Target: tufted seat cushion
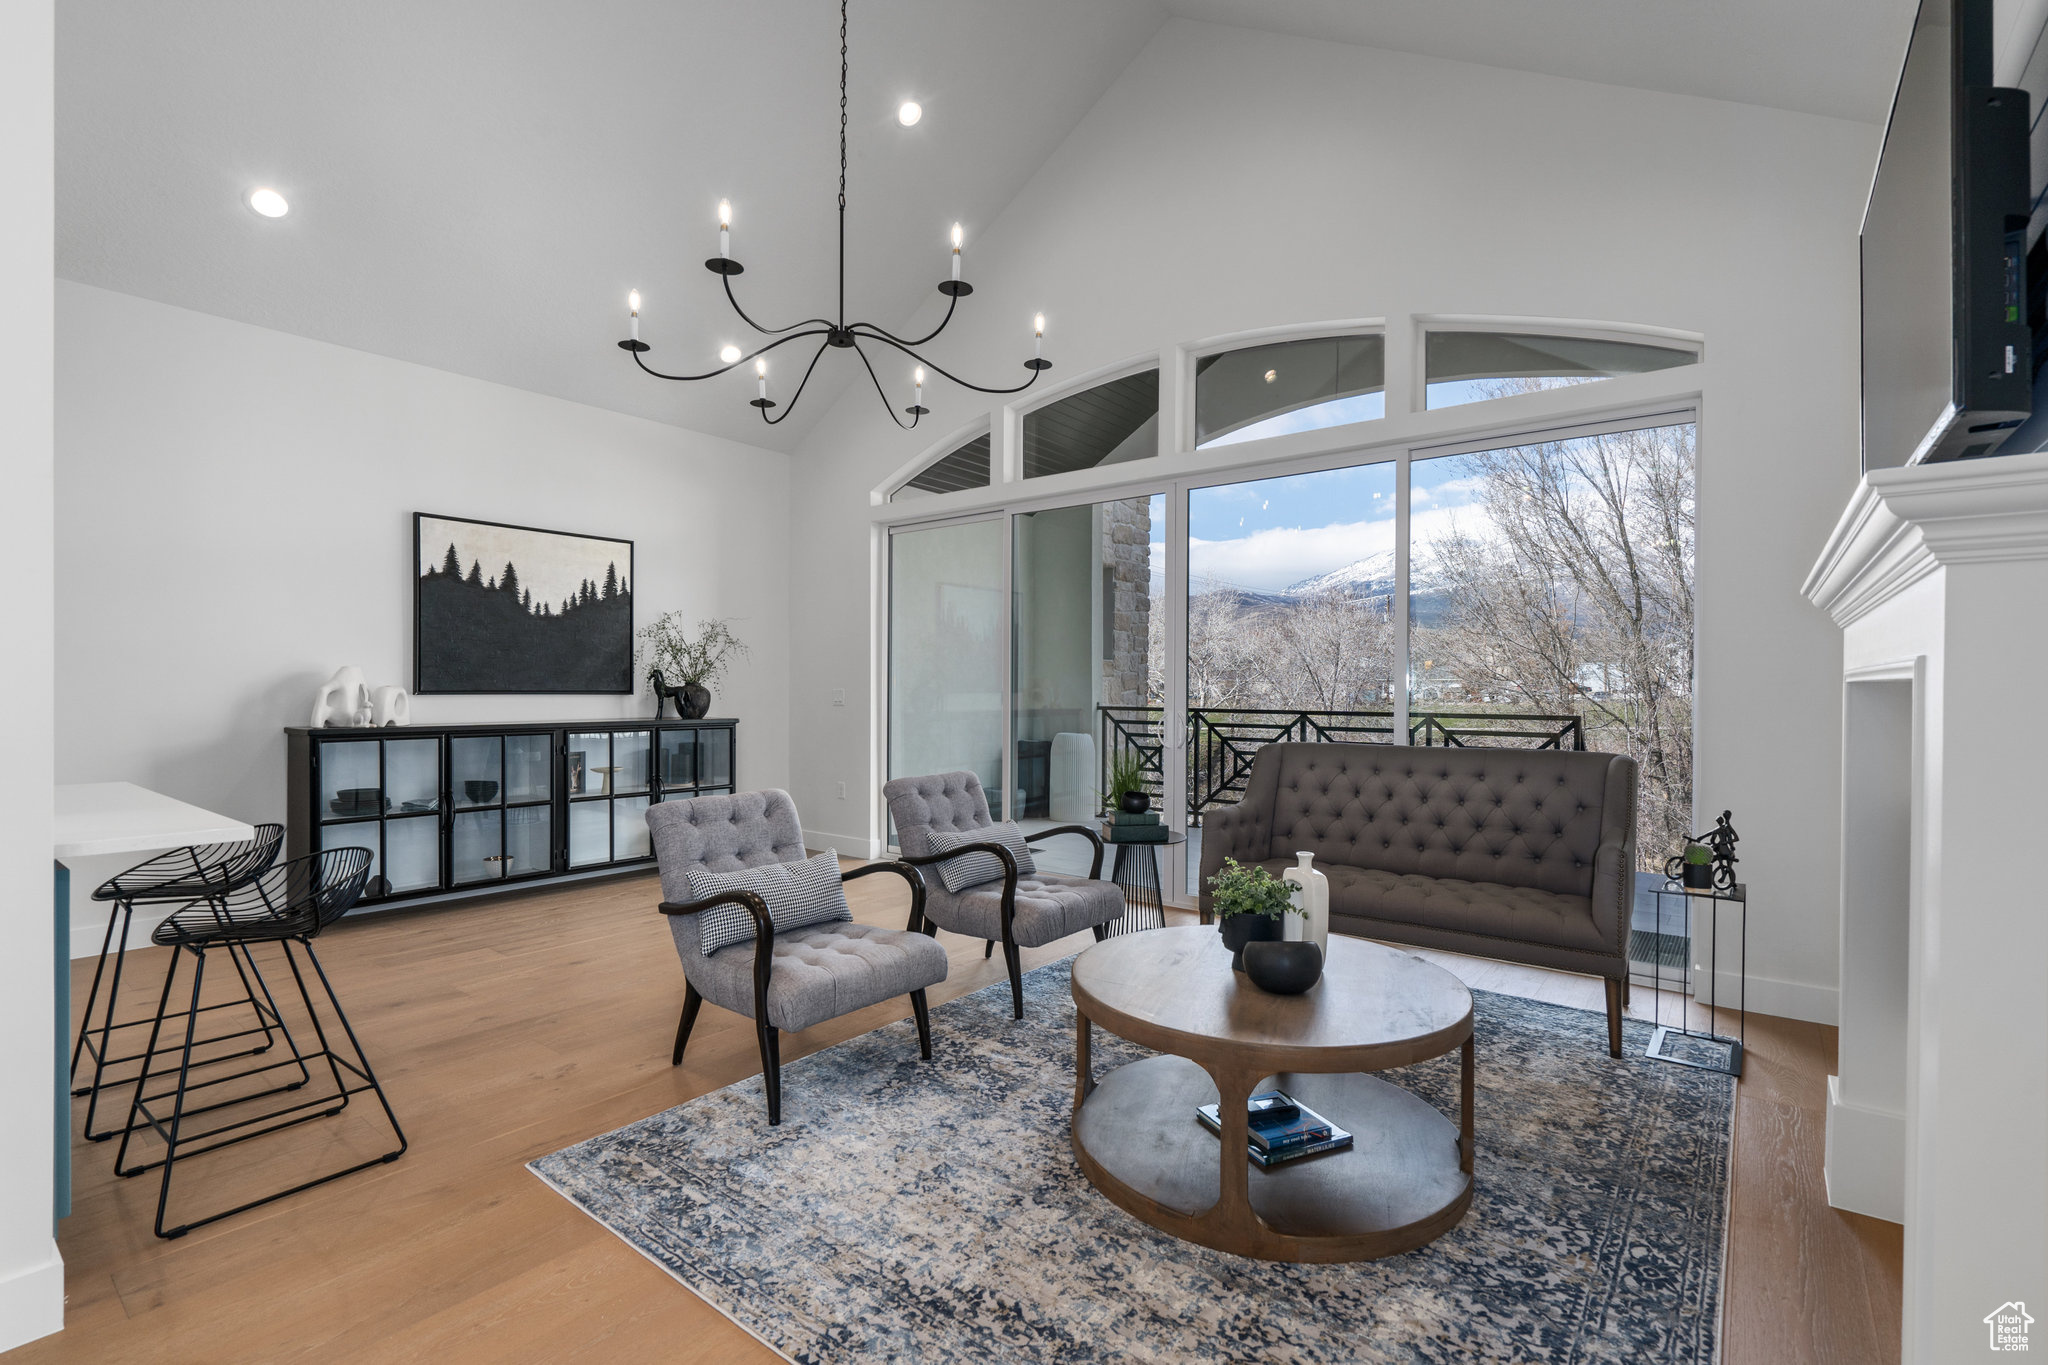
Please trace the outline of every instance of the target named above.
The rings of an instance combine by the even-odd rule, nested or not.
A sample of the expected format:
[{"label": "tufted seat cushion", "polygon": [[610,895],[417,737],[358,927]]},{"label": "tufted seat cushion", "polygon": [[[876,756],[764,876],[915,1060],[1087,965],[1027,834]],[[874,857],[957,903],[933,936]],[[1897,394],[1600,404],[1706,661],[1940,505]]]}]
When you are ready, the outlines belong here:
[{"label": "tufted seat cushion", "polygon": [[[779,1030],[796,1031],[880,1001],[939,984],[948,974],[946,949],[925,934],[852,923],[835,923],[788,931],[775,937],[767,999],[768,1021]],[[682,916],[671,921],[687,977],[708,1001],[747,1017],[754,1015],[753,965],[755,949],[752,942],[728,946],[706,957],[697,953],[695,931],[681,922],[695,916]]]},{"label": "tufted seat cushion", "polygon": [[[1012,924],[1013,940],[1021,947],[1036,947],[1113,920],[1125,911],[1123,892],[1114,883],[1050,873],[1038,873],[1019,876]],[[971,937],[994,940],[1001,939],[1000,916],[1003,882],[998,879],[953,894],[940,885],[928,885],[925,915],[942,928]]]},{"label": "tufted seat cushion", "polygon": [[[1334,864],[1318,865],[1329,879],[1332,903],[1351,915],[1598,952],[1610,949],[1595,922],[1590,899],[1491,883],[1396,873]],[[1294,858],[1262,860],[1262,865],[1275,876],[1296,865]]]}]

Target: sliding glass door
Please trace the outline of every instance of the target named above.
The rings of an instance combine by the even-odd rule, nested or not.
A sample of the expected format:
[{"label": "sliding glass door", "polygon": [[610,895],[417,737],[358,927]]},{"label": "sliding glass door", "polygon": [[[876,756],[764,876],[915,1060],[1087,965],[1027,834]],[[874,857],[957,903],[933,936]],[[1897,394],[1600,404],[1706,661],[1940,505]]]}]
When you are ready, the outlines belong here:
[{"label": "sliding glass door", "polygon": [[[1118,737],[1140,731],[1153,739],[1145,748],[1151,794],[1164,806],[1164,773],[1156,731],[1165,686],[1164,551],[1166,497],[1162,494],[1022,512],[1012,517],[1011,707],[1012,773],[1011,807],[1026,829],[1096,821],[1108,789],[1107,760],[1119,750]],[[1090,851],[1079,839],[1065,838],[1043,844],[1040,864],[1054,871],[1087,873]]]},{"label": "sliding glass door", "polygon": [[1003,767],[1005,670],[1003,634],[1004,524],[1000,516],[894,530],[889,538],[887,776],[892,778],[959,770],[973,771],[984,785],[996,818],[1007,818]]},{"label": "sliding glass door", "polygon": [[1188,797],[1187,886],[1196,889],[1201,861],[1201,813],[1240,800],[1258,748],[1280,740],[1398,743],[1397,680],[1398,511],[1396,462],[1389,461],[1187,489],[1186,685],[1184,726]]}]

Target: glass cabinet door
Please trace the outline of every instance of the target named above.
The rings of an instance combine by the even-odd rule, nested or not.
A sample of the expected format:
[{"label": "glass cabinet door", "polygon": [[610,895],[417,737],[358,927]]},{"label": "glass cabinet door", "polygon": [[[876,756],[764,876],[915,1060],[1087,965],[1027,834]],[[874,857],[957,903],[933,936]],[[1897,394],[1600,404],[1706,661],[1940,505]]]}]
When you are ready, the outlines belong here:
[{"label": "glass cabinet door", "polygon": [[440,771],[440,741],[435,738],[383,740],[385,810],[390,814],[438,812],[440,808],[441,776]]},{"label": "glass cabinet door", "polygon": [[504,792],[504,740],[498,736],[456,736],[451,739],[451,795],[456,809],[498,804]]},{"label": "glass cabinet door", "polygon": [[503,876],[510,878],[546,873],[553,870],[552,825],[553,810],[549,804],[509,807],[504,814]]},{"label": "glass cabinet door", "polygon": [[660,732],[659,779],[664,788],[669,790],[693,788],[697,780],[697,731],[690,729],[668,729]]},{"label": "glass cabinet door", "polygon": [[506,803],[513,804],[551,800],[552,794],[551,765],[551,736],[544,734],[515,734],[504,736],[504,774]]},{"label": "glass cabinet door", "polygon": [[716,788],[729,789],[733,783],[732,731],[724,728],[700,730],[697,735],[699,755],[699,787],[707,789]]},{"label": "glass cabinet door", "polygon": [[649,788],[651,766],[651,731],[622,731],[612,734],[612,792],[622,795],[644,792]]},{"label": "glass cabinet door", "polygon": [[384,808],[383,783],[380,768],[380,744],[375,740],[323,741],[318,743],[319,784],[320,794],[318,815],[321,821],[379,816]]},{"label": "glass cabinet door", "polygon": [[388,893],[395,894],[437,889],[440,885],[440,821],[437,815],[429,814],[390,819],[385,822],[383,873],[389,884]]}]

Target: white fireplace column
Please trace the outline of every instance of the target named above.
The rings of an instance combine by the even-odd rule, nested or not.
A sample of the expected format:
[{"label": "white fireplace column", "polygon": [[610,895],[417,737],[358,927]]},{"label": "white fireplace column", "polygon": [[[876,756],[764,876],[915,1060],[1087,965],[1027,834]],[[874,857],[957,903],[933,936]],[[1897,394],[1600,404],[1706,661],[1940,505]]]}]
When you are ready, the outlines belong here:
[{"label": "white fireplace column", "polygon": [[1803,590],[1844,629],[1843,877],[1839,1070],[1829,1083],[1827,1178],[1832,1204],[1904,1222],[1903,1360],[1928,1365],[1973,1358],[1986,1349],[1985,1315],[2011,1300],[2048,1309],[2048,879],[2039,868],[2048,846],[2048,721],[2039,714],[2048,686],[2048,453],[1873,472],[1860,485]]}]

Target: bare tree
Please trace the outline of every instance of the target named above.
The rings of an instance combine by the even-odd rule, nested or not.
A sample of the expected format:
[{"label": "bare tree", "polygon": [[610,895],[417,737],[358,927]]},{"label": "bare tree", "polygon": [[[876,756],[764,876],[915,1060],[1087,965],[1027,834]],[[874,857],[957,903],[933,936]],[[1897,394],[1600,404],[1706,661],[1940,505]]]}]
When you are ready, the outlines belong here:
[{"label": "bare tree", "polygon": [[1534,444],[1458,457],[1479,477],[1490,533],[1457,527],[1430,545],[1425,561],[1447,603],[1441,623],[1417,630],[1417,648],[1446,660],[1474,698],[1584,714],[1590,746],[1635,756],[1642,773],[1640,843],[1646,867],[1661,861],[1690,831],[1693,655],[1694,429],[1682,424]]}]

